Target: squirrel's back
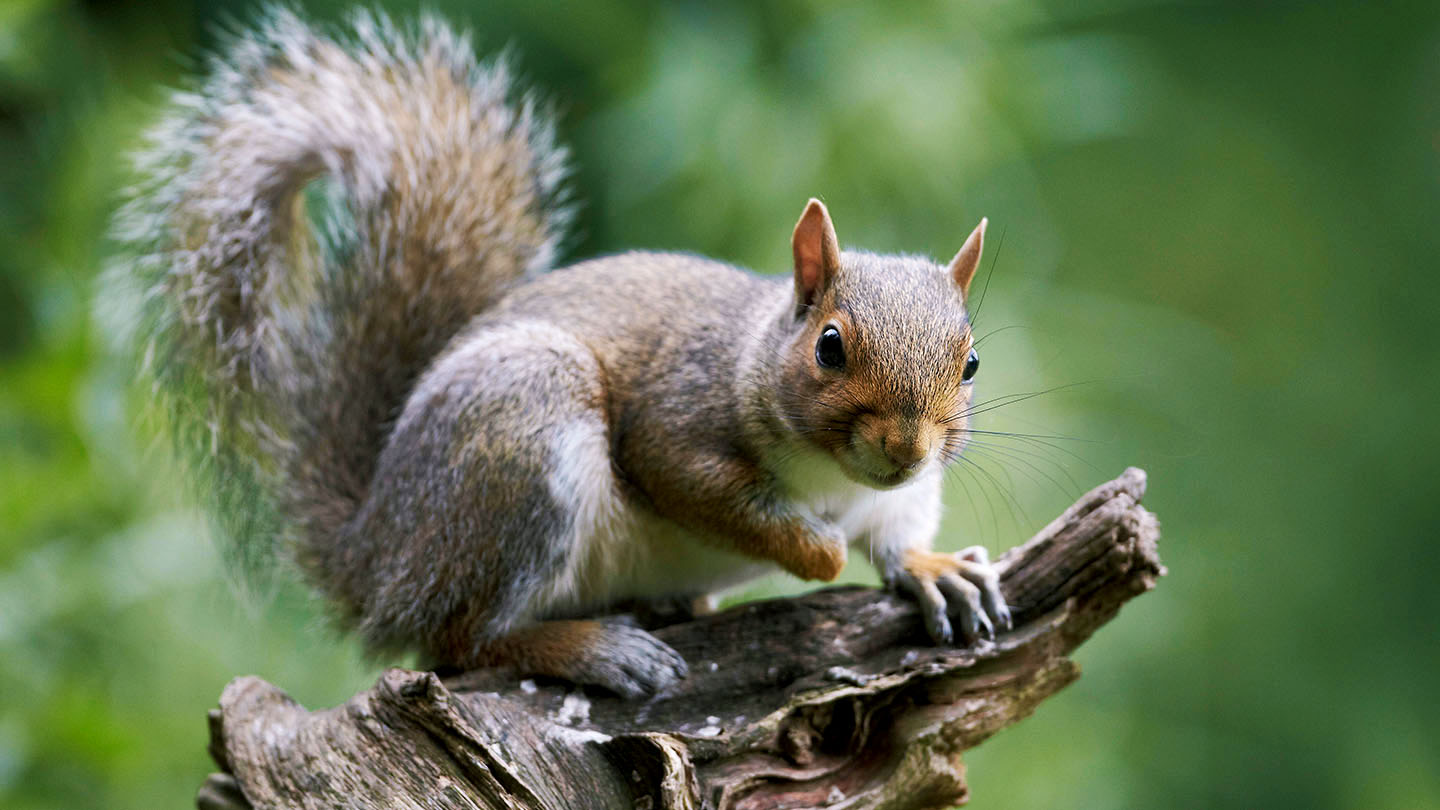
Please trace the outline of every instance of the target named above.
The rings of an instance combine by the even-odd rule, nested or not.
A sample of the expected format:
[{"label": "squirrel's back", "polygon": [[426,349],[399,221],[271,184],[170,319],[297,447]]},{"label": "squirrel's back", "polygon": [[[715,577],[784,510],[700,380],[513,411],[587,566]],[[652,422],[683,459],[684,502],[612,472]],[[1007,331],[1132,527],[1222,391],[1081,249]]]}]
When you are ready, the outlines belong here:
[{"label": "squirrel's back", "polygon": [[612,354],[651,354],[656,341],[684,341],[704,332],[708,336],[737,334],[753,319],[757,307],[775,307],[787,281],[776,277],[765,277],[720,261],[688,253],[633,251],[578,262],[545,274],[510,290],[486,316],[487,320],[535,316],[555,323],[572,325],[575,330],[601,341],[619,341]]},{"label": "squirrel's back", "polygon": [[672,441],[721,449],[730,447],[747,432],[748,409],[734,407],[737,380],[754,374],[742,370],[748,352],[777,350],[768,341],[771,323],[780,321],[788,306],[788,279],[763,276],[721,261],[686,253],[631,251],[580,262],[548,273],[514,288],[476,323],[477,328],[524,319],[545,323],[583,340],[606,377],[608,415],[617,451],[625,446],[628,433],[639,431],[651,441]]},{"label": "squirrel's back", "polygon": [[420,372],[459,330],[517,279],[551,265],[566,217],[561,202],[564,156],[531,99],[516,100],[505,66],[477,64],[468,40],[430,17],[406,31],[382,17],[358,13],[344,31],[322,32],[282,10],[272,11],[257,32],[236,37],[209,66],[209,78],[192,91],[175,93],[165,120],[151,130],[139,166],[140,182],[117,221],[118,238],[130,249],[110,278],[127,283],[143,297],[142,345],[184,454],[204,473],[196,482],[249,559],[265,556],[268,538],[290,532],[302,562],[348,518],[364,496],[388,427]]}]

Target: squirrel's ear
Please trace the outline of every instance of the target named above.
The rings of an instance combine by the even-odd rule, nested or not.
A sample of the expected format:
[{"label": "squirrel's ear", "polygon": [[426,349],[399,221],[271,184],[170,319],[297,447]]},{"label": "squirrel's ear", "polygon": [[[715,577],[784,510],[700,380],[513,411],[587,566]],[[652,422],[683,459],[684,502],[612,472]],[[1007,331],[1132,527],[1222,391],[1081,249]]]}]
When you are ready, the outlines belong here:
[{"label": "squirrel's ear", "polygon": [[834,228],[826,207],[817,199],[811,198],[793,232],[792,245],[794,260],[794,277],[797,303],[802,309],[815,303],[840,267],[840,252]]},{"label": "squirrel's ear", "polygon": [[984,236],[988,222],[988,218],[983,218],[952,260],[947,270],[962,292],[962,298],[968,300],[968,289],[978,267],[982,253]]}]

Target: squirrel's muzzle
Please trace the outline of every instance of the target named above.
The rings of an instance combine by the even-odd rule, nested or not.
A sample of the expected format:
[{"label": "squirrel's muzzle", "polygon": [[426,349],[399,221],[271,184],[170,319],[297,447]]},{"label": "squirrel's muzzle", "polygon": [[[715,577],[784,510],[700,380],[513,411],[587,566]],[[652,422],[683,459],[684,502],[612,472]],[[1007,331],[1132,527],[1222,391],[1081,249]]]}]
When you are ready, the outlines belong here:
[{"label": "squirrel's muzzle", "polygon": [[854,458],[866,472],[878,481],[890,484],[903,480],[924,467],[935,454],[940,432],[936,426],[920,418],[868,414],[857,420],[851,443]]}]

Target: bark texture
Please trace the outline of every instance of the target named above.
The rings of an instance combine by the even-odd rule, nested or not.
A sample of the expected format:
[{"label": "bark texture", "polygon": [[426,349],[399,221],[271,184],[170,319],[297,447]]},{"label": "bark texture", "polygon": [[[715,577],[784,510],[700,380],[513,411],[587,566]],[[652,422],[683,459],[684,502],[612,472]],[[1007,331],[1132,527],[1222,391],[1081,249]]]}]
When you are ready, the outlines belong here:
[{"label": "bark texture", "polygon": [[196,800],[203,810],[250,808],[594,808],[768,810],[782,808],[944,808],[968,800],[961,753],[1028,715],[1042,701],[1079,677],[1078,667],[1067,656],[1130,599],[1151,588],[1164,571],[1157,554],[1158,522],[1139,504],[1145,488],[1145,472],[1134,468],[1087,494],[1027,542],[999,558],[1003,591],[1015,614],[1015,630],[973,648],[931,647],[915,606],[897,595],[866,588],[831,588],[795,598],[759,602],[660,629],[656,634],[686,656],[691,676],[648,702],[629,702],[565,686],[521,681],[503,672],[471,672],[445,680],[432,673],[390,669],[373,688],[332,709],[310,712],[258,677],[241,677],[228,685],[211,717],[211,753],[221,771],[208,777]]}]

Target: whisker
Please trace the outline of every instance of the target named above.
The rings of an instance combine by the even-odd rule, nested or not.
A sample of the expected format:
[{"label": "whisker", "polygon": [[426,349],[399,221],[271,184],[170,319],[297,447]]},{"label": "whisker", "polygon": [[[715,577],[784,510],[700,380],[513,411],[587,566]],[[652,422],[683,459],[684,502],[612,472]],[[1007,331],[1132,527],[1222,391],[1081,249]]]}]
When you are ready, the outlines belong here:
[{"label": "whisker", "polygon": [[[1001,536],[1000,523],[1001,509],[995,505],[996,498],[1005,507],[1004,512],[1009,518],[1012,525],[1018,525],[1013,505],[1009,501],[1010,496],[1005,489],[991,473],[972,459],[963,456],[956,459],[961,462],[957,467],[968,471],[984,495],[990,512],[993,535],[998,542]],[[994,497],[990,497],[993,491]]]},{"label": "whisker", "polygon": [[1018,329],[1026,329],[1031,328],[1026,325],[1018,324],[1014,324],[994,329],[974,341],[971,348],[976,348],[991,336],[1008,331]]},{"label": "whisker", "polygon": [[[991,537],[998,543],[1000,536],[998,520],[998,510],[994,507],[994,502],[984,483],[969,467],[957,464],[945,467],[947,476],[962,486],[962,490],[966,492],[971,504],[972,513],[977,521],[977,528],[987,514],[990,518],[992,533]],[[960,476],[961,472],[968,476],[974,487],[986,503],[986,508],[983,512],[978,509],[970,489],[964,486],[965,482]]]},{"label": "whisker", "polygon": [[1056,388],[1038,392],[1017,392],[996,396],[976,403],[972,403],[966,408],[951,414],[942,419],[939,423],[944,424],[955,421],[978,412],[982,408],[996,403],[1007,404],[1011,401],[1019,401],[1025,398],[1053,392],[1064,385]]},{"label": "whisker", "polygon": [[[1032,523],[1024,508],[1018,501],[1010,490],[1003,488],[995,475],[980,465],[976,460],[962,455],[960,461],[970,464],[987,477],[1000,494],[1002,503],[1005,503],[1012,521],[1019,528],[1020,522],[1029,527]],[[1017,509],[1020,514],[1021,520],[1017,520],[1016,513]],[[1013,490],[1013,479],[1011,483]]]},{"label": "whisker", "polygon": [[[1067,487],[1034,462],[1005,448],[978,443],[971,445],[974,452],[983,455],[1007,459],[1021,466],[1023,472],[1027,471],[1042,478],[1062,494],[1073,498],[1078,496],[1081,491],[1077,483],[1062,466],[1052,460],[1041,457],[1042,460],[1054,465],[1058,472],[1067,479],[1071,486]],[[1032,477],[1032,482],[1040,483]]]},{"label": "whisker", "polygon": [[[1061,448],[1025,446],[1011,446],[999,445],[976,440],[977,441],[968,442],[966,446],[988,447],[998,451],[1016,454],[1052,465],[1055,469],[1075,483],[1069,474],[1068,469],[1065,465],[1041,450],[1055,450],[1059,452],[1068,452]],[[1085,464],[1092,469],[1099,470],[1083,458],[1074,454],[1067,454],[1078,461]]]},{"label": "whisker", "polygon": [[988,412],[1005,406],[1014,404],[1038,397],[1081,386],[1096,384],[1099,380],[1091,380],[1065,384],[1041,391],[1023,394],[1011,395],[1014,399],[985,407],[976,406],[964,412],[958,416],[972,416]]},{"label": "whisker", "polygon": [[969,428],[959,429],[969,433],[985,435],[1040,440],[1060,440],[1100,444],[1098,440],[1062,435],[1031,434],[1003,431],[995,431]]},{"label": "whisker", "polygon": [[[965,486],[965,482],[960,479],[958,475],[958,471],[965,468],[947,465],[944,469],[944,472],[947,477],[953,476],[952,480],[955,481],[968,501],[970,508],[970,514],[974,515],[978,519],[980,515],[975,499],[969,488]],[[994,539],[998,542],[998,534]]]},{"label": "whisker", "polygon": [[[946,433],[955,435],[976,434],[991,437],[996,439],[1009,438],[1033,447],[1041,447],[1061,453],[1083,464],[1090,469],[1099,472],[1099,468],[1083,456],[1065,447],[1041,439],[1034,435],[1020,434],[1013,434],[996,431],[987,431],[964,428],[949,428]],[[1094,440],[1086,440],[1069,437],[1055,437],[1076,441],[1094,442]]]},{"label": "whisker", "polygon": [[972,326],[977,322],[979,313],[987,296],[989,287],[994,274],[1003,245],[1008,226],[1002,228],[1002,230],[991,258],[990,268],[987,273],[985,283],[975,307],[968,314],[968,319]]}]

